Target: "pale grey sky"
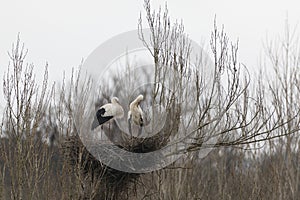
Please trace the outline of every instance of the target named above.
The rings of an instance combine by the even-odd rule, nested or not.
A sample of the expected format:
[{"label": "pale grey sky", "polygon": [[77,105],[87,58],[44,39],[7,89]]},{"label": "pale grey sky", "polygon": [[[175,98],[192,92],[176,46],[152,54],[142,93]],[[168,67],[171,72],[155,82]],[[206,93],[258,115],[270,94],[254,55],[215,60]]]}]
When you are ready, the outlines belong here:
[{"label": "pale grey sky", "polygon": [[[27,62],[35,63],[35,69],[40,77],[46,62],[49,63],[50,80],[60,80],[63,71],[78,66],[82,58],[86,58],[97,46],[114,35],[137,28],[137,21],[140,13],[143,9],[143,0],[137,0],[86,1],[56,0],[46,1],[32,0],[20,1],[14,0],[7,1],[1,0],[0,5],[0,71],[1,81],[3,76],[3,70],[7,69],[8,58],[7,53],[19,32],[21,37],[29,51]],[[262,48],[262,42],[268,34],[270,38],[282,33],[287,14],[291,25],[295,25],[300,21],[299,1],[254,0],[250,1],[232,0],[208,0],[204,1],[196,0],[169,0],[167,3],[172,19],[182,19],[185,25],[186,31],[192,39],[199,43],[204,41],[207,45],[213,25],[214,16],[217,15],[218,25],[224,24],[227,33],[232,40],[239,38],[240,50],[239,54],[241,62],[251,67],[256,67]],[[153,7],[157,9],[159,5],[164,5],[166,1],[154,0]],[[1,84],[1,97],[2,95],[2,82]]]}]

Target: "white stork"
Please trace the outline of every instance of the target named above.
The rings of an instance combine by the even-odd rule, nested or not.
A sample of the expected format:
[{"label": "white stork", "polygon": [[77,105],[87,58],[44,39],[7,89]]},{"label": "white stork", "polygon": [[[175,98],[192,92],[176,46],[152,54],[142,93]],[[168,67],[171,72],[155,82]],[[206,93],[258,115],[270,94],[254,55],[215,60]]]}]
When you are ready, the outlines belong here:
[{"label": "white stork", "polygon": [[130,103],[129,109],[130,109],[128,113],[128,126],[129,132],[131,135],[132,137],[131,126],[131,125],[132,120],[134,124],[140,127],[139,131],[139,135],[141,134],[143,125],[144,125],[144,114],[140,106],[140,102],[144,99],[143,95],[139,95],[134,101]]},{"label": "white stork", "polygon": [[108,103],[102,106],[97,110],[96,115],[96,116],[98,123],[94,121],[92,125],[92,130],[98,126],[99,125],[101,125],[110,120],[114,118],[122,118],[124,115],[124,111],[122,107],[119,102],[119,100],[116,96],[111,99],[111,103]]}]

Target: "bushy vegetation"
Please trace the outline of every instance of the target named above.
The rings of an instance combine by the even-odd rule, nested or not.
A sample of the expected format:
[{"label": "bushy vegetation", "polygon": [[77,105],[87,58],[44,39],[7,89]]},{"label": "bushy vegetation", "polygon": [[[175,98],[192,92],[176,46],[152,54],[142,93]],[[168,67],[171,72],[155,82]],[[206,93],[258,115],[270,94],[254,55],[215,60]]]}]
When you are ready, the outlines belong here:
[{"label": "bushy vegetation", "polygon": [[[182,103],[186,97],[200,105],[190,120],[195,126],[195,130],[187,135],[189,143],[186,148],[180,151],[186,155],[167,167],[150,173],[138,174],[118,171],[107,166],[96,159],[89,153],[80,140],[78,131],[74,123],[79,112],[74,110],[74,99],[80,97],[84,99],[92,84],[88,76],[82,83],[80,70],[73,72],[69,80],[64,77],[60,86],[48,82],[48,66],[45,66],[44,78],[41,85],[36,82],[33,65],[26,64],[27,51],[18,38],[10,53],[10,63],[3,80],[4,97],[6,102],[1,125],[0,160],[0,199],[171,199],[300,199],[300,157],[299,146],[300,100],[300,82],[299,70],[300,54],[296,34],[290,34],[288,26],[282,40],[266,43],[266,64],[257,77],[247,71],[247,67],[238,63],[238,43],[231,43],[224,30],[218,30],[215,22],[210,41],[213,63],[213,72],[212,85],[209,92],[205,91],[205,78],[198,76],[198,71],[193,74],[188,73],[190,46],[182,24],[177,23],[171,24],[167,10],[156,12],[151,10],[149,1],[145,0],[146,20],[152,33],[150,41],[146,39],[142,29],[142,16],[139,22],[139,36],[151,53],[155,64],[154,78],[158,80],[166,75],[168,66],[178,75],[168,86],[174,86],[176,98],[155,88],[149,93],[152,100],[159,96],[158,104],[164,104],[169,119],[162,130],[158,135],[143,140],[126,136],[119,138],[116,143],[131,152],[147,152],[159,149],[178,134],[181,113],[186,105]],[[184,86],[190,78],[195,80],[193,87],[195,92],[190,96]],[[110,97],[109,89],[99,92],[100,105]],[[211,145],[203,141],[208,131],[210,136],[219,138]],[[214,149],[203,159],[198,152],[210,148]],[[111,129],[107,131],[104,125],[103,132],[121,135],[120,130]]]}]

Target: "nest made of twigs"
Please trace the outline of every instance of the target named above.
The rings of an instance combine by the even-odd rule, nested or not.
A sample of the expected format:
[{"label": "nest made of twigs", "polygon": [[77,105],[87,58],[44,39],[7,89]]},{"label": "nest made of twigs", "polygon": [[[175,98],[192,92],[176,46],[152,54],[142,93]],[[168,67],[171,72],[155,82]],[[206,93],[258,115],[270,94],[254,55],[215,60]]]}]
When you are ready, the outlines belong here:
[{"label": "nest made of twigs", "polygon": [[[86,177],[90,177],[90,181],[99,181],[99,194],[101,198],[110,199],[125,199],[128,193],[128,189],[133,185],[136,185],[141,174],[137,173],[132,173],[116,170],[106,165],[92,155],[83,144],[79,136],[77,134],[67,137],[66,137],[62,143],[61,147],[65,158],[71,166],[77,169]],[[146,153],[155,151],[160,149],[166,145],[172,132],[176,131],[178,125],[176,120],[172,119],[167,122],[161,132],[151,137],[143,138],[131,137],[121,132],[116,126],[115,121],[109,131],[105,130],[105,126],[103,127],[105,135],[109,138],[110,141],[116,145],[116,148],[119,148],[129,152],[138,153]],[[122,135],[114,142],[114,137],[110,137],[113,135]],[[159,158],[149,158],[154,160]],[[169,115],[173,113],[169,113]]]}]

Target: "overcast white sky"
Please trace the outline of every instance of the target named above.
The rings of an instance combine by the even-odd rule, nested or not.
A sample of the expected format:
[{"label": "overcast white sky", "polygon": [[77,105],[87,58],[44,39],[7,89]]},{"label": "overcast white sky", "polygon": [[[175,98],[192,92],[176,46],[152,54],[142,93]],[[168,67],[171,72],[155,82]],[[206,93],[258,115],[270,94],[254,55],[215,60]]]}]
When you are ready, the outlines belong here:
[{"label": "overcast white sky", "polygon": [[[7,51],[11,49],[11,45],[19,32],[22,40],[29,50],[28,61],[34,63],[39,76],[43,70],[45,63],[49,63],[50,80],[60,80],[63,71],[78,66],[82,58],[86,58],[97,46],[114,35],[137,28],[137,21],[140,13],[143,9],[143,0],[80,1],[68,0],[53,0],[49,1],[31,0],[20,1],[14,0],[7,1],[1,0],[0,5],[0,71],[1,81],[8,62]],[[257,65],[262,48],[262,42],[268,34],[271,38],[282,33],[287,14],[291,25],[296,25],[300,19],[300,1],[284,0],[286,1],[262,0],[243,1],[239,0],[208,0],[204,1],[196,0],[169,0],[167,2],[170,14],[173,19],[183,19],[186,31],[193,40],[200,43],[204,42],[208,43],[213,24],[214,16],[217,15],[218,25],[224,24],[226,32],[232,40],[239,38],[240,43],[240,61],[252,68]],[[156,8],[160,5],[164,5],[165,1],[153,0],[153,7]],[[1,97],[2,95],[2,81],[1,83]]]}]

